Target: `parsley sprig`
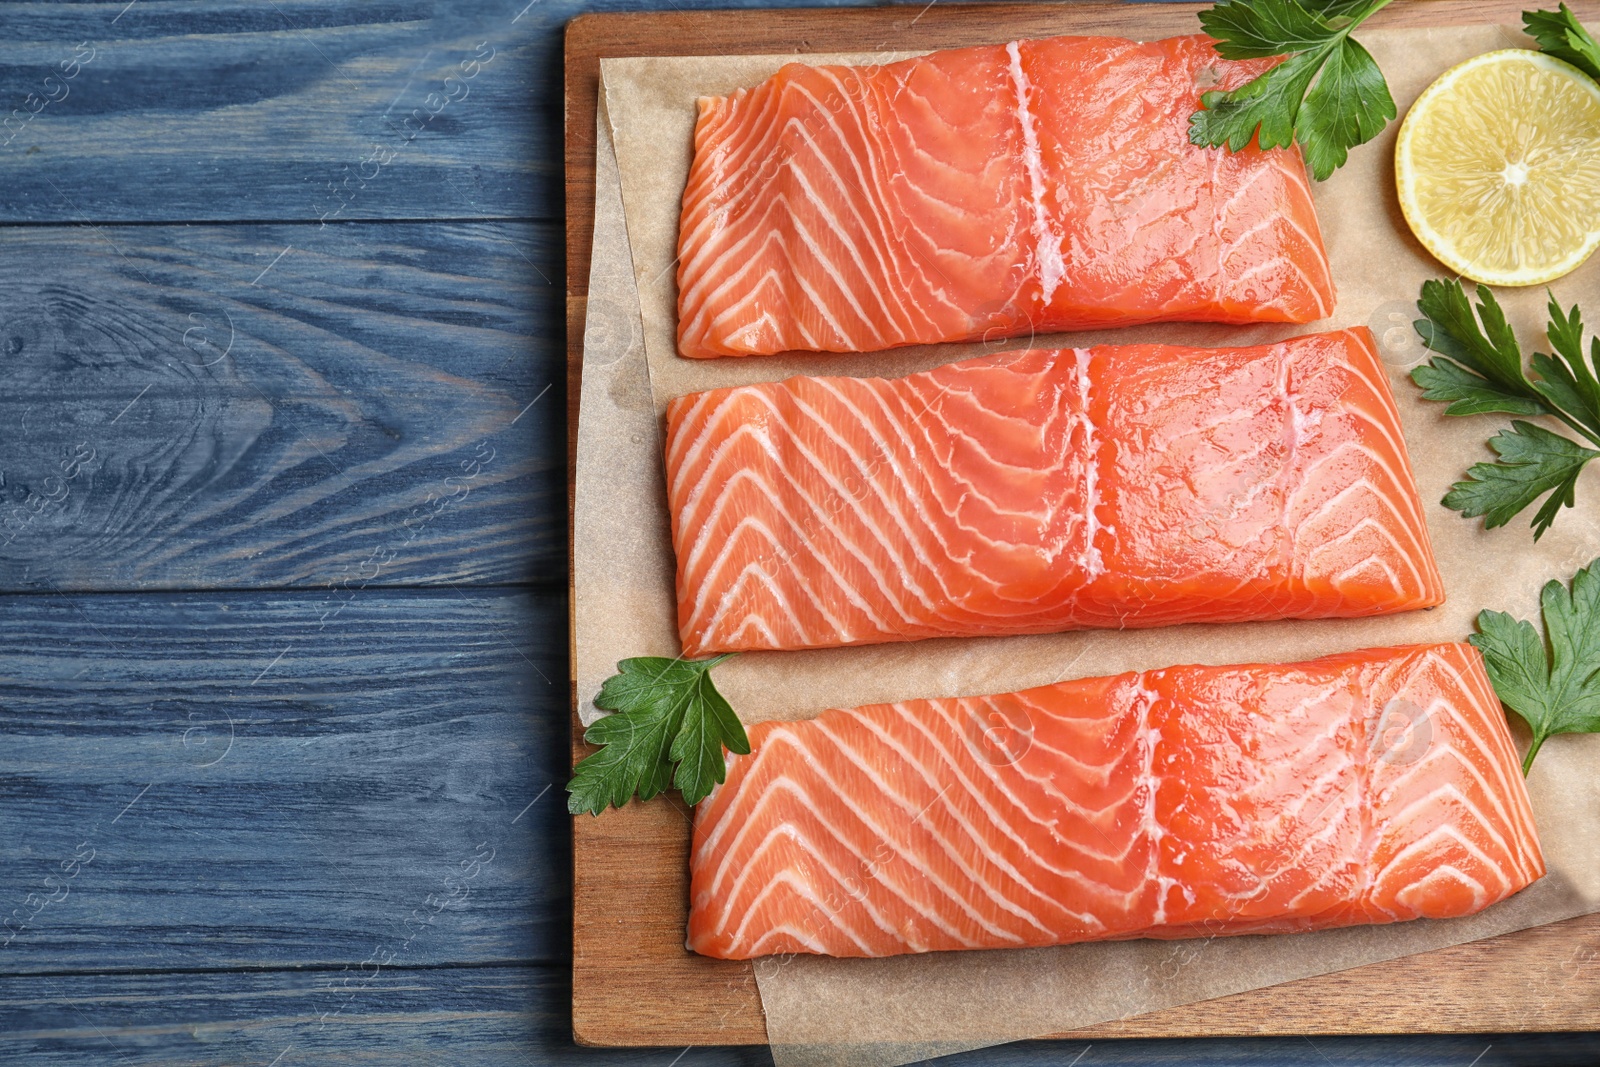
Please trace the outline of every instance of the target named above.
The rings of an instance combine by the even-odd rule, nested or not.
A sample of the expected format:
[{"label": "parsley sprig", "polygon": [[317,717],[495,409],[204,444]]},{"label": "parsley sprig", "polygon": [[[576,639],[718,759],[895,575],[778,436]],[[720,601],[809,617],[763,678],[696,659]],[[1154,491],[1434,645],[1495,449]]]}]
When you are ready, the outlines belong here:
[{"label": "parsley sprig", "polygon": [[1581,24],[1565,4],[1561,3],[1555,12],[1542,10],[1522,13],[1525,31],[1536,40],[1541,51],[1571,64],[1595,79],[1600,81],[1600,44]]},{"label": "parsley sprig", "polygon": [[635,795],[646,801],[673,785],[692,806],[725,779],[724,747],[737,754],[748,754],[751,748],[742,724],[710,679],[710,669],[730,656],[724,655],[700,661],[641,656],[620,661],[618,674],[607,678],[595,700],[596,706],[614,713],[595,722],[585,732],[584,741],[603,747],[578,762],[567,788],[569,812],[599,814],[608,806],[622,807]]},{"label": "parsley sprig", "polygon": [[1525,776],[1546,738],[1559,733],[1600,732],[1600,573],[1597,560],[1575,574],[1569,589],[1556,579],[1546,583],[1541,593],[1541,612],[1545,633],[1542,638],[1532,623],[1495,611],[1482,611],[1477,622],[1479,632],[1468,639],[1484,656],[1489,677],[1502,703],[1524,720],[1532,732],[1532,743],[1521,766]]},{"label": "parsley sprig", "polygon": [[[1287,147],[1298,140],[1313,177],[1323,181],[1346,162],[1349,150],[1375,138],[1398,113],[1382,73],[1372,55],[1349,34],[1392,0],[1222,0],[1199,15],[1202,28],[1217,40],[1216,51],[1225,59],[1236,60],[1286,56],[1285,61],[1234,90],[1203,93],[1200,110],[1190,116],[1190,143],[1239,151],[1258,136],[1261,148]],[[1523,12],[1525,30],[1543,50],[1600,80],[1600,45],[1562,2],[1557,10]]]},{"label": "parsley sprig", "polygon": [[1203,93],[1202,108],[1190,117],[1189,139],[1193,144],[1241,150],[1258,136],[1261,148],[1287,147],[1298,140],[1314,178],[1324,180],[1347,161],[1349,149],[1373,139],[1397,113],[1383,75],[1372,55],[1349,34],[1391,0],[1224,0],[1199,15],[1202,28],[1217,40],[1216,51],[1229,61],[1285,55],[1290,58],[1234,90]]},{"label": "parsley sprig", "polygon": [[[1417,307],[1425,317],[1414,324],[1425,345],[1440,355],[1410,374],[1428,400],[1448,402],[1447,416],[1499,413],[1557,418],[1588,444],[1600,445],[1600,338],[1592,338],[1588,362],[1583,356],[1583,323],[1576,305],[1565,313],[1551,295],[1547,332],[1553,354],[1535,352],[1531,359],[1533,377],[1525,371],[1521,349],[1491,290],[1478,285],[1476,313],[1458,280],[1435,280],[1424,282]],[[1465,480],[1455,483],[1441,503],[1467,517],[1483,517],[1488,528],[1502,526],[1546,493],[1550,494],[1531,520],[1536,542],[1565,507],[1574,507],[1578,474],[1600,451],[1531,422],[1516,420],[1488,442],[1499,459],[1470,467]]]}]

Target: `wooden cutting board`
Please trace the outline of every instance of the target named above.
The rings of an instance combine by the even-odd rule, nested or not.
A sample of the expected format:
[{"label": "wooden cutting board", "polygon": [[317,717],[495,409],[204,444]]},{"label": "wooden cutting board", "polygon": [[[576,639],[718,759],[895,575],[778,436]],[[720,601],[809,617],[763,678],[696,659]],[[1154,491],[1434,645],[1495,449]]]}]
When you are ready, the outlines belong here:
[{"label": "wooden cutting board", "polygon": [[[573,482],[584,326],[594,210],[595,124],[600,59],[609,57],[933,49],[1093,30],[1147,39],[1197,31],[1198,4],[1103,4],[955,5],[917,3],[877,8],[587,14],[568,24],[565,41],[565,169],[567,220],[569,495]],[[598,1045],[763,1044],[767,1036],[752,963],[705,959],[685,951],[690,813],[675,795],[574,820],[573,1030],[577,1042]],[[1600,919],[1597,915],[1088,1028],[1070,1036],[1086,1038],[1298,1034],[1567,1030],[1600,1029]],[[1374,17],[1372,26],[1440,25],[1495,21],[1519,26],[1524,0],[1401,0]],[[1568,4],[1590,25],[1600,24],[1600,0]],[[592,751],[582,743],[573,682],[573,760]]]}]

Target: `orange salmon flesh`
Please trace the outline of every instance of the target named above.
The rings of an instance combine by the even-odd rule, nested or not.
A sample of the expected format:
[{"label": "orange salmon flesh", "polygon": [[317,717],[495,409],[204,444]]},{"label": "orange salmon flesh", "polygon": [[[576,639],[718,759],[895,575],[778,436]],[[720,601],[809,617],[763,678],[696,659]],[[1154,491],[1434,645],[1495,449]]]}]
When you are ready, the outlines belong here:
[{"label": "orange salmon flesh", "polygon": [[876,67],[787,65],[767,81],[724,97],[701,99],[678,234],[678,348],[687,357],[745,356],[795,350],[842,352],[1160,321],[1309,323],[1332,312],[1335,291],[1299,148],[1231,151],[1190,144],[1187,124],[1206,90],[1235,88],[1269,68],[1276,59],[1231,62],[1218,57],[1209,38],[1197,35],[1145,43],[1105,37],[1064,37],[944,51]]},{"label": "orange salmon flesh", "polygon": [[1235,350],[1141,345],[1010,352],[963,361],[899,379],[806,377],[687,395],[669,403],[665,457],[677,572],[678,621],[684,655],[840,646],[928,638],[1273,619],[1370,616],[1438,605],[1444,596],[1387,376],[1365,327]]},{"label": "orange salmon flesh", "polygon": [[727,780],[696,808],[688,948],[728,959],[789,952],[863,956],[1135,938],[1179,938],[1287,932],[1472,914],[1541,878],[1545,866],[1507,723],[1475,649],[1458,643],[1359,651],[1292,665],[1190,666],[1074,681],[996,696],[911,701],[829,711],[810,721],[759,723],[750,728],[751,755],[729,757]]}]

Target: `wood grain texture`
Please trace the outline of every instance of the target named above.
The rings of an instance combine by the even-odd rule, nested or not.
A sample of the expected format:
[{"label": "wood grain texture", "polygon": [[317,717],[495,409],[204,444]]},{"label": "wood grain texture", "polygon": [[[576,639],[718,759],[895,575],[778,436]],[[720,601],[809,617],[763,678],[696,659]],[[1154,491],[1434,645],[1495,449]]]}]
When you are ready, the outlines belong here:
[{"label": "wood grain texture", "polygon": [[[580,1040],[597,1044],[636,1045],[712,1039],[730,1044],[766,1042],[766,1034],[751,964],[703,960],[682,948],[686,908],[688,823],[672,799],[574,820],[574,1029]],[[566,157],[569,432],[575,437],[582,354],[581,314],[587,290],[594,198],[594,119],[600,58],[615,56],[925,49],[1072,32],[1086,27],[1146,38],[1193,31],[1200,4],[909,5],[858,10],[590,15],[571,22],[566,33]],[[1094,1027],[1079,1033],[1092,1039],[1223,1034],[1367,1033],[1600,1028],[1600,998],[1589,991],[1556,994],[1552,976],[1600,953],[1600,916]],[[1374,18],[1372,25],[1441,25],[1496,20],[1518,25],[1522,3],[1499,0],[1416,0],[1392,5]],[[587,754],[573,704],[574,761]],[[1600,18],[1600,5],[1592,2],[1570,5],[1585,20]]]},{"label": "wood grain texture", "polygon": [[548,324],[559,320],[559,251],[553,226],[528,223],[391,224],[0,228],[0,427],[0,589],[100,589],[290,586],[330,589],[401,583],[554,581],[562,566],[560,349]]},{"label": "wood grain texture", "polygon": [[556,160],[538,147],[554,141],[553,106],[539,106],[556,57],[544,18],[515,18],[528,1],[437,3],[416,0],[171,2],[140,0],[135,4],[6,5],[6,42],[0,72],[0,219],[19,221],[275,220],[523,217],[555,212],[558,200]]},{"label": "wood grain texture", "polygon": [[[7,754],[0,786],[0,923],[0,1063],[267,1064],[289,1047],[281,1063],[510,1064],[571,1062],[567,929],[569,871],[560,786],[565,777],[560,605],[557,597],[474,587],[423,591],[365,590],[333,598],[310,592],[0,597],[0,732]],[[695,1050],[679,1067],[768,1062],[765,1053]],[[591,1055],[584,1063],[661,1064],[659,1053]],[[484,961],[556,960],[536,970],[483,967]],[[316,970],[185,973],[181,968],[323,968]],[[416,970],[458,960],[474,967]]]},{"label": "wood grain texture", "polygon": [[[298,1067],[309,1064],[361,1064],[373,1067],[524,1067],[528,1065],[583,1064],[599,1067],[663,1067],[674,1052],[577,1050],[569,1044],[564,1007],[566,972],[559,964],[534,966],[380,970],[355,976],[335,971],[222,974],[106,975],[0,978],[0,1061],[32,1067],[96,1064],[160,1067]],[[772,1062],[763,1049],[695,1049],[677,1067],[756,1067]]]},{"label": "wood grain texture", "polygon": [[[549,964],[427,969],[383,969],[354,978],[338,971],[0,977],[0,1060],[37,1067],[64,1067],[95,1063],[148,1067],[219,1067],[357,1063],[379,1067],[526,1067],[531,1064],[594,1067],[758,1067],[772,1063],[766,1049],[727,1047],[640,1049],[574,1048],[569,1041],[565,1003],[569,987],[564,966]],[[1432,1041],[1424,1048],[1406,1038],[1364,1037],[1163,1043],[1139,1040],[1030,1042],[941,1060],[942,1065],[983,1064],[989,1067],[1240,1067],[1270,1063],[1279,1067],[1340,1067],[1403,1062],[1411,1067],[1502,1067],[1507,1064],[1589,1067],[1600,1054],[1600,1037],[1472,1036]]]},{"label": "wood grain texture", "polygon": [[512,589],[436,590],[364,590],[331,599],[304,592],[0,596],[0,737],[4,737],[5,773],[0,776],[0,973],[359,965],[374,960],[386,966],[564,959],[568,876],[561,783],[566,779],[560,598]]},{"label": "wood grain texture", "polygon": [[[96,4],[4,3],[5,46],[0,57],[0,222],[514,218],[561,219],[561,171],[555,145],[561,132],[561,26],[586,11],[631,8],[634,0],[163,0]],[[679,0],[677,7],[766,7],[772,0]]]}]

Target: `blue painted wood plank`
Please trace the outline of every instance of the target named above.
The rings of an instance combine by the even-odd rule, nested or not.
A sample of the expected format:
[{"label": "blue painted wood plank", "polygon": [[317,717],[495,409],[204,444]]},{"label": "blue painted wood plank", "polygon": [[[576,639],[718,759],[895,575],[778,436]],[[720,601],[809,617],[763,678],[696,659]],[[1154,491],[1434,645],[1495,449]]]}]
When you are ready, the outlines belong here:
[{"label": "blue painted wood plank", "polygon": [[109,589],[277,586],[333,587],[450,582],[558,581],[565,556],[565,426],[560,297],[550,280],[560,276],[560,236],[550,225],[519,223],[84,227],[0,227],[0,488],[0,589]]},{"label": "blue painted wood plank", "polygon": [[563,795],[567,758],[564,610],[558,598],[505,589],[371,590],[330,597],[312,593],[0,596],[0,732],[4,753],[0,804],[0,973],[357,965],[375,958],[393,966],[563,958],[569,950],[570,878]]},{"label": "blue painted wood plank", "polygon": [[[0,1061],[40,1067],[95,1063],[157,1067],[217,1067],[239,1065],[365,1064],[374,1067],[526,1067],[530,1065],[580,1064],[595,1067],[666,1067],[681,1050],[640,1049],[622,1050],[579,1049],[571,1044],[562,1020],[564,977],[558,966],[416,970],[384,968],[353,974],[334,972],[271,972],[247,975],[189,974],[0,978]],[[691,1050],[676,1061],[678,1067],[755,1067],[772,1062],[765,1048]]]},{"label": "blue painted wood plank", "polygon": [[[530,1064],[582,1067],[762,1067],[773,1062],[766,1048],[581,1048],[572,1044],[566,1027],[567,975],[557,964],[472,968],[409,969],[377,967],[358,972],[312,971],[233,974],[88,975],[0,978],[0,1060],[37,1067],[96,1063],[156,1067],[204,1067],[360,1063],[380,1067],[438,1064],[450,1067],[525,1067]],[[1416,1067],[1586,1067],[1600,1060],[1600,1038],[1593,1035],[1484,1035],[1423,1038],[1392,1037],[1233,1039],[1182,1041],[1025,1042],[931,1061],[942,1067],[1369,1067],[1376,1064]]]},{"label": "blue painted wood plank", "polygon": [[[305,0],[138,0],[133,5],[0,3],[0,189],[0,221],[303,220],[327,219],[561,218],[561,26],[583,11],[643,8],[627,0],[362,0],[333,4]],[[824,6],[816,0],[677,0],[674,7]]]},{"label": "blue painted wood plank", "polygon": [[513,21],[518,9],[509,3],[350,2],[331,4],[306,0],[187,2],[140,0],[133,4],[0,4],[5,40],[0,53],[0,219],[25,221],[242,219],[553,217],[560,162],[539,147],[552,142],[548,109],[535,106],[543,75],[538,20]]}]

